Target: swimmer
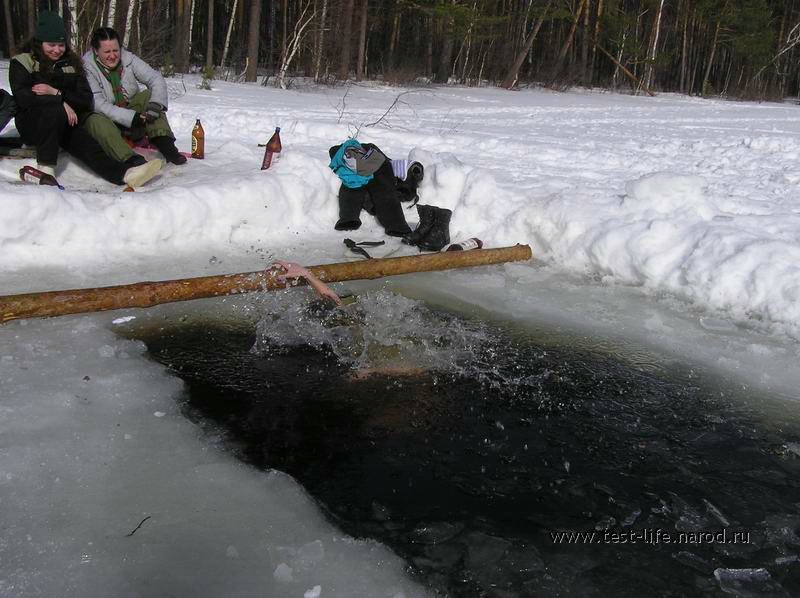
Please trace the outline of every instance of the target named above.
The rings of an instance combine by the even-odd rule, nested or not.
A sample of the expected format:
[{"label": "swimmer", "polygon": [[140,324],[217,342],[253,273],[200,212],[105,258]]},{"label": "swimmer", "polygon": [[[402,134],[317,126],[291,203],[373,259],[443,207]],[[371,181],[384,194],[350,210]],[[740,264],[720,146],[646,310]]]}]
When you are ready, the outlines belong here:
[{"label": "swimmer", "polygon": [[[364,340],[360,329],[364,322],[364,313],[358,310],[346,310],[349,304],[353,303],[355,299],[352,295],[342,298],[327,285],[307,269],[296,263],[278,260],[270,267],[279,270],[278,281],[289,284],[288,279],[305,279],[308,285],[319,295],[319,299],[309,304],[308,310],[311,315],[323,319],[326,326],[350,326],[354,331],[354,338]],[[351,374],[351,380],[362,380],[373,375],[396,376],[415,376],[425,373],[424,368],[401,365],[396,365],[387,363],[379,367],[361,368]],[[391,359],[397,359],[399,355],[393,354],[392,347],[381,347],[378,361],[387,361]]]}]

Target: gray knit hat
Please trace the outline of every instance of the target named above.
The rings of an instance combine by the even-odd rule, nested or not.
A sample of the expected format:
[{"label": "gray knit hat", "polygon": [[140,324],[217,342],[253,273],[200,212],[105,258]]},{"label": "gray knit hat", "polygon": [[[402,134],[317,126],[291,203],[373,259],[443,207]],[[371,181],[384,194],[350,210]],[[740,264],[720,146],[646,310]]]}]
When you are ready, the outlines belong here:
[{"label": "gray knit hat", "polygon": [[42,42],[66,42],[66,28],[63,20],[55,11],[42,11],[39,14],[36,26],[35,35],[35,39]]}]

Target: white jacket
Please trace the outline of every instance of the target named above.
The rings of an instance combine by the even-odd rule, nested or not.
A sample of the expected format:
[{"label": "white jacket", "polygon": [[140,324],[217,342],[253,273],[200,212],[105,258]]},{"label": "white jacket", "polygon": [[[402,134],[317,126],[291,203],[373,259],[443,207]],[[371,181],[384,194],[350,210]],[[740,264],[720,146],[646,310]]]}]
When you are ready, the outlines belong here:
[{"label": "white jacket", "polygon": [[[123,48],[121,52],[120,61],[123,69],[122,78],[122,85],[126,92],[127,97],[131,97],[145,88],[151,89],[151,101],[161,104],[166,111],[168,104],[168,98],[166,82],[161,74],[135,55]],[[131,109],[115,105],[112,85],[95,62],[94,53],[91,48],[82,58],[88,82],[93,93],[94,111],[105,115],[115,122],[126,127],[130,127],[136,112]]]}]

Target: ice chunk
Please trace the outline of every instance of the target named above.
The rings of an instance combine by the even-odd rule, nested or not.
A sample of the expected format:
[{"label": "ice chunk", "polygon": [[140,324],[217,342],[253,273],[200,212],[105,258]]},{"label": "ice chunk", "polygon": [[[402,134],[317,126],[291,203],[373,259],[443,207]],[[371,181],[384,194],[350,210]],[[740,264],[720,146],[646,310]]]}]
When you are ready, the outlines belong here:
[{"label": "ice chunk", "polygon": [[679,562],[705,575],[710,575],[714,570],[713,564],[693,553],[686,551],[682,551],[673,554],[672,557]]},{"label": "ice chunk", "polygon": [[507,540],[480,532],[472,532],[465,537],[464,541],[467,547],[467,553],[465,561],[465,565],[469,569],[484,567],[494,563],[502,558],[511,545]]},{"label": "ice chunk", "polygon": [[435,522],[418,526],[409,533],[408,537],[411,542],[422,544],[434,544],[452,539],[462,531],[465,526],[459,522],[454,523],[444,522]]},{"label": "ice chunk", "polygon": [[273,573],[273,577],[278,581],[284,583],[291,583],[293,580],[293,569],[285,563],[280,563],[276,568]]},{"label": "ice chunk", "polygon": [[707,512],[711,514],[722,526],[726,527],[730,527],[730,522],[728,518],[724,516],[720,510],[706,499],[702,499],[702,502],[705,504]]},{"label": "ice chunk", "polygon": [[748,598],[767,595],[776,597],[781,596],[788,596],[785,590],[775,581],[771,577],[768,571],[763,568],[752,568],[734,569],[716,568],[713,573],[723,592],[744,598]]},{"label": "ice chunk", "polygon": [[112,320],[112,324],[119,325],[136,319],[136,316],[126,316],[118,318]]},{"label": "ice chunk", "polygon": [[311,589],[304,592],[304,598],[319,598],[321,594],[322,589],[320,585],[316,585]]},{"label": "ice chunk", "polygon": [[303,568],[310,568],[319,563],[324,559],[325,553],[324,547],[322,541],[318,539],[303,545],[298,551],[297,560],[298,567]]},{"label": "ice chunk", "polygon": [[106,358],[111,358],[115,356],[115,350],[112,346],[108,345],[102,345],[98,350],[99,356]]},{"label": "ice chunk", "polygon": [[616,519],[611,516],[605,516],[598,521],[595,525],[595,530],[601,531],[602,530],[607,530],[613,527],[616,523]]},{"label": "ice chunk", "polygon": [[624,519],[621,523],[622,527],[628,527],[632,526],[641,514],[641,509],[637,508]]}]

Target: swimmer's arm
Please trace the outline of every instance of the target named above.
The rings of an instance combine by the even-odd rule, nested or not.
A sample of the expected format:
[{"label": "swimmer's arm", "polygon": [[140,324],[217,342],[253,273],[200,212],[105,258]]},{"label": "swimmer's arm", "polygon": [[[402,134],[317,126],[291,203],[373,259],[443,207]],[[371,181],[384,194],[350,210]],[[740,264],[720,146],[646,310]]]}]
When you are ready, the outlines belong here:
[{"label": "swimmer's arm", "polygon": [[282,279],[291,278],[304,278],[311,287],[322,297],[326,297],[331,299],[338,305],[342,304],[341,300],[337,294],[327,285],[318,279],[315,275],[305,268],[296,263],[283,261],[277,261],[272,264],[281,268],[285,271],[280,275]]}]

